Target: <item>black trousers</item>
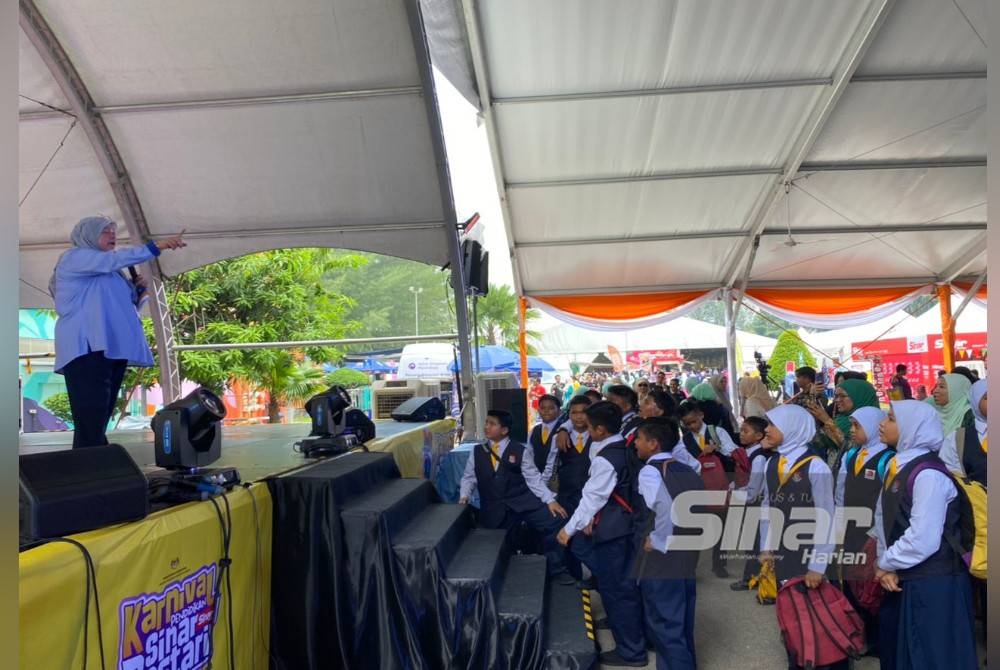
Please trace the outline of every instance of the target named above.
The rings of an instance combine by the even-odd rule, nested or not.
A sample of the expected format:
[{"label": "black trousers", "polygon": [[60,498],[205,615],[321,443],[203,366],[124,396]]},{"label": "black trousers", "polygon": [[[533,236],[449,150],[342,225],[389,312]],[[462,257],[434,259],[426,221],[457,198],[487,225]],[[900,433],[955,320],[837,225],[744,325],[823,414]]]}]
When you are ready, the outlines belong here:
[{"label": "black trousers", "polygon": [[63,368],[71,409],[74,426],[73,448],[78,448],[107,445],[106,428],[112,416],[127,366],[127,360],[106,358],[103,351],[95,351],[75,358]]}]

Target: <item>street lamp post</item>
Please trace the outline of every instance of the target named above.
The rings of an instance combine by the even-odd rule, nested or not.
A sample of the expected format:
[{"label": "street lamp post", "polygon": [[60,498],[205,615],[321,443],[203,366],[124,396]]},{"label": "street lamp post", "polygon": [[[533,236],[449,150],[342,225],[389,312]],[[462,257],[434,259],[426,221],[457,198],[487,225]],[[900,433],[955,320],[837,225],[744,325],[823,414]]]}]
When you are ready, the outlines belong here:
[{"label": "street lamp post", "polygon": [[415,312],[415,335],[419,335],[419,294],[424,291],[424,287],[419,287],[409,286],[409,291],[414,294]]}]

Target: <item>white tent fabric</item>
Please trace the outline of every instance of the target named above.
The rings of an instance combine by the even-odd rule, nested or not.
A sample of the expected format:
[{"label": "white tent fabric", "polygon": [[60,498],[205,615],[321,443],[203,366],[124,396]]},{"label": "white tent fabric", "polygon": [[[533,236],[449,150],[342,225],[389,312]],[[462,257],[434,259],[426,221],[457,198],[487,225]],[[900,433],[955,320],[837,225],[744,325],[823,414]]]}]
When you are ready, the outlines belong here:
[{"label": "white tent fabric", "polygon": [[717,292],[709,292],[699,298],[674,309],[646,318],[609,321],[601,319],[583,317],[559,309],[542,301],[529,301],[532,306],[553,317],[567,324],[581,328],[599,331],[617,331],[650,328],[685,316],[707,301],[719,298]]},{"label": "white tent fabric", "polygon": [[[66,3],[36,0],[36,7],[78,73],[124,162],[151,236],[166,236],[186,228],[190,246],[182,253],[164,254],[158,262],[167,276],[212,262],[260,250],[301,246],[322,246],[374,251],[443,266],[449,260],[446,216],[421,74],[409,11],[417,0],[317,1],[233,0],[205,3],[168,3],[140,0],[123,5],[105,0]],[[55,260],[68,243],[69,231],[79,218],[100,212],[121,220],[122,212],[88,135],[65,113],[71,106],[35,44],[22,32],[20,44],[20,249],[22,306],[50,306],[45,288]],[[457,88],[476,103],[464,23],[455,0],[418,1],[435,34],[426,38],[435,63]]]},{"label": "white tent fabric", "polygon": [[985,0],[805,0],[791,3],[780,0],[643,0],[630,3],[627,12],[615,3],[576,0],[480,2],[464,0],[481,100],[491,140],[517,287],[526,296],[711,289],[739,286],[755,235],[762,236],[748,276],[750,287],[924,286],[980,273],[986,266],[986,93]]},{"label": "white tent fabric", "polygon": [[831,315],[818,315],[786,310],[760,302],[748,295],[744,298],[746,302],[759,310],[764,310],[785,320],[810,328],[845,328],[854,325],[862,325],[879,321],[890,315],[897,313],[904,307],[923,295],[928,294],[928,287],[922,287],[898,299],[864,311],[845,314]]}]

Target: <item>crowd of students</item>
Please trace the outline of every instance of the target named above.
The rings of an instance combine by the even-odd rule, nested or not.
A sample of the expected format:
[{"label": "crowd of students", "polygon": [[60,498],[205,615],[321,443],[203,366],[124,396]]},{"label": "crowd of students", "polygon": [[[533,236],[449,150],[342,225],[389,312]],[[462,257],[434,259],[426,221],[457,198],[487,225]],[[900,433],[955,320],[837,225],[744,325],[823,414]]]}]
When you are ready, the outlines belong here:
[{"label": "crowd of students", "polygon": [[[738,420],[722,397],[726,395],[725,377],[705,381],[709,391],[684,394],[679,383],[641,379],[633,386],[614,384],[564,398],[547,392],[538,398],[538,420],[524,445],[510,439],[513,418],[505,411],[489,410],[485,428],[486,441],[474,448],[461,481],[460,503],[468,503],[478,490],[480,524],[493,528],[531,527],[541,536],[551,578],[557,582],[598,589],[607,617],[597,625],[609,628],[616,646],[599,654],[602,665],[637,667],[647,665],[647,649],[655,649],[658,669],[696,668],[694,615],[697,592],[695,574],[701,548],[709,546],[714,576],[728,578],[728,558],[746,558],[740,578],[729,586],[735,591],[747,590],[751,579],[764,568],[776,575],[777,586],[798,576],[812,589],[827,580],[840,587],[864,620],[869,655],[879,656],[882,669],[977,668],[973,601],[985,606],[985,582],[971,579],[961,543],[962,492],[951,472],[984,482],[987,450],[986,381],[971,384],[963,374],[944,374],[929,401],[893,400],[885,413],[872,386],[857,377],[838,380],[832,406],[820,400],[809,380],[810,369],[801,369],[801,393],[780,406],[759,396],[757,385],[740,382],[760,409]],[[739,553],[719,541],[736,498],[741,508],[760,506],[760,520],[751,550]],[[796,544],[775,520],[800,519],[804,509],[815,515],[814,536]],[[871,607],[875,589],[882,604]],[[790,652],[789,668],[799,667]]]}]

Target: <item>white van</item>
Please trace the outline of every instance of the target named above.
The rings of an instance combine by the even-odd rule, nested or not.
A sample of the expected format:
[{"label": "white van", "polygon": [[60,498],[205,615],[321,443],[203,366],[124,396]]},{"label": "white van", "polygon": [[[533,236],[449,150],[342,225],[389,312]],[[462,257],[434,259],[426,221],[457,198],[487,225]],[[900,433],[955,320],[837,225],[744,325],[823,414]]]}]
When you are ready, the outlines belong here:
[{"label": "white van", "polygon": [[450,368],[455,359],[454,346],[447,343],[417,343],[404,346],[400,357],[397,373],[397,379],[452,379],[454,375]]}]

